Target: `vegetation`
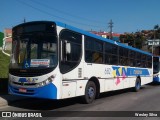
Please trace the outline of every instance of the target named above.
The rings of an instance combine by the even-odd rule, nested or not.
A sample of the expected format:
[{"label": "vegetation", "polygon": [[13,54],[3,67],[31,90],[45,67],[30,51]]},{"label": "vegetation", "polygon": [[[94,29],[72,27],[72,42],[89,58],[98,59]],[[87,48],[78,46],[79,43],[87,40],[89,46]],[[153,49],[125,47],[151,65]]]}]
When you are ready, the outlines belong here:
[{"label": "vegetation", "polygon": [[[160,39],[160,29],[159,25],[155,25],[153,28],[153,30],[144,30],[133,33],[126,33],[120,36],[120,42],[124,43],[128,43],[128,45],[129,45],[136,48],[143,49],[143,48],[147,42],[147,40]],[[151,50],[149,46],[148,47],[146,51],[151,52]]]},{"label": "vegetation", "polygon": [[0,51],[0,78],[7,78],[8,76],[8,70],[10,59],[11,58],[2,53],[1,49]]},{"label": "vegetation", "polygon": [[125,35],[121,35],[120,38],[120,42],[124,43],[128,43],[129,46],[135,47],[141,49],[142,48],[142,44],[145,40],[146,39],[141,33],[137,32],[138,33],[126,33]]},{"label": "vegetation", "polygon": [[0,33],[0,47],[2,47],[4,34],[1,32]]}]

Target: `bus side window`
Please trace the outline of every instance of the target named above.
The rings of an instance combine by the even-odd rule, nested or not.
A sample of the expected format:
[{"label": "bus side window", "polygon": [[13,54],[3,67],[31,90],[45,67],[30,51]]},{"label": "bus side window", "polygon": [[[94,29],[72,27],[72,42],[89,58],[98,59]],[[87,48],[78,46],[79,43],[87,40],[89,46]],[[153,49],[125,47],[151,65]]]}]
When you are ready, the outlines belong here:
[{"label": "bus side window", "polygon": [[111,56],[112,60],[111,58],[111,64],[117,65],[118,63],[118,56],[116,55],[111,55],[112,57]]},{"label": "bus side window", "polygon": [[73,69],[78,65],[81,59],[82,51],[82,36],[81,34],[65,29],[67,30],[62,30],[60,34],[61,46],[61,62],[60,69],[62,73],[68,72],[69,71]]},{"label": "bus side window", "polygon": [[91,63],[98,63],[102,64],[103,62],[103,42],[99,41],[96,39],[91,37],[85,36],[85,61]]},{"label": "bus side window", "polygon": [[99,52],[94,52],[93,55],[93,62],[98,63],[102,63],[102,54],[98,53]]},{"label": "bus side window", "polygon": [[137,62],[137,67],[140,67],[141,65],[141,61],[139,59]]},{"label": "bus side window", "polygon": [[109,54],[105,54],[105,64],[111,64],[112,56]]}]

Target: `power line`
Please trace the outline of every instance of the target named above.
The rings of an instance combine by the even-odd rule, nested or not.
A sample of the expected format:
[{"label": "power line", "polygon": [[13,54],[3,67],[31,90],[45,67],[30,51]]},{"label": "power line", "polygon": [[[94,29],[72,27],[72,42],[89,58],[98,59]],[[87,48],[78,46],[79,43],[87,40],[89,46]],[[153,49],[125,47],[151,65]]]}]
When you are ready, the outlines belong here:
[{"label": "power line", "polygon": [[[57,9],[52,6],[50,6],[46,4],[42,3],[38,1],[34,1],[32,0],[30,1],[40,5],[41,6],[45,7],[60,13],[63,14],[67,15],[68,16],[76,18],[80,18],[82,20],[87,20],[91,22],[103,23],[102,21],[91,20],[91,19],[79,16],[71,14],[67,12],[62,11]],[[106,23],[104,23],[104,24],[105,24]]]},{"label": "power line", "polygon": [[27,3],[23,1],[19,0],[18,0],[19,2],[20,3],[27,6],[31,7],[31,8],[43,13],[53,17],[61,19],[67,21],[69,21],[76,24],[81,25],[92,27],[100,28],[98,27],[100,26],[91,25],[79,22],[67,19],[68,18],[61,17],[50,13],[46,11],[39,8],[35,7],[34,6]]}]

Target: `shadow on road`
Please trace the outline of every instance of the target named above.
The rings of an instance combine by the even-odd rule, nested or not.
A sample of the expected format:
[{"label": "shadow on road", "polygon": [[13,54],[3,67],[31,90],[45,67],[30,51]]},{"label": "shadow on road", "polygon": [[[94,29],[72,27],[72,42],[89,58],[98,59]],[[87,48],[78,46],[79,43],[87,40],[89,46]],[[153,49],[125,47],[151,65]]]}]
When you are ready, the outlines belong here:
[{"label": "shadow on road", "polygon": [[8,78],[0,78],[0,95],[7,94],[8,94]]},{"label": "shadow on road", "polygon": [[79,99],[77,98],[73,98],[61,100],[52,100],[48,99],[32,98],[25,98],[27,99],[20,100],[13,103],[9,103],[9,106],[12,106],[24,109],[35,110],[52,110],[65,107],[70,106],[75,104],[79,104],[78,100],[79,102]]},{"label": "shadow on road", "polygon": [[160,86],[160,83],[158,82],[152,82],[147,85],[154,86]]},{"label": "shadow on road", "polygon": [[[75,97],[77,98],[72,98],[60,100],[50,100],[46,99],[32,98],[28,98],[17,101],[13,103],[9,103],[10,106],[12,106],[24,109],[35,110],[54,110],[62,108],[63,109],[65,107],[74,105],[78,105],[83,107],[85,105],[86,107],[86,104],[82,104],[81,99],[81,97]],[[133,91],[130,89],[123,89],[125,90],[120,90],[108,92],[100,94],[100,99],[103,98],[114,96],[127,93]],[[96,100],[95,103],[90,104],[89,106],[95,104],[96,104]],[[142,89],[144,89],[143,86]]]}]

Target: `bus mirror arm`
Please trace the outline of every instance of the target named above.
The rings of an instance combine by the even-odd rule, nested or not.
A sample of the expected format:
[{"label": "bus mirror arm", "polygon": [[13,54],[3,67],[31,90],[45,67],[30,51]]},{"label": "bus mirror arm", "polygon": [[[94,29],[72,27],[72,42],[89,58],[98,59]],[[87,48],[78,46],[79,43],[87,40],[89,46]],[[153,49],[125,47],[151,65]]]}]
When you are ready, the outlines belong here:
[{"label": "bus mirror arm", "polygon": [[62,42],[61,40],[61,61],[66,61],[67,59],[67,54],[70,54],[71,52],[71,43],[67,42],[67,40],[64,41],[66,42]]},{"label": "bus mirror arm", "polygon": [[66,42],[65,46],[66,45],[65,49],[66,47],[66,52],[65,50],[66,54],[70,54],[71,52],[71,43]]},{"label": "bus mirror arm", "polygon": [[61,41],[60,47],[61,46],[60,59],[61,61],[65,60],[63,58],[63,42]]}]

